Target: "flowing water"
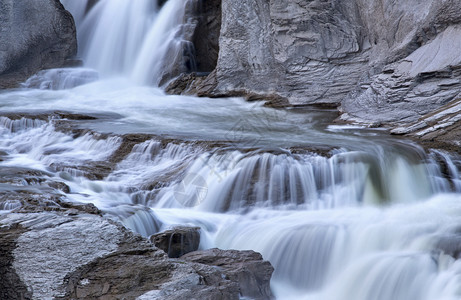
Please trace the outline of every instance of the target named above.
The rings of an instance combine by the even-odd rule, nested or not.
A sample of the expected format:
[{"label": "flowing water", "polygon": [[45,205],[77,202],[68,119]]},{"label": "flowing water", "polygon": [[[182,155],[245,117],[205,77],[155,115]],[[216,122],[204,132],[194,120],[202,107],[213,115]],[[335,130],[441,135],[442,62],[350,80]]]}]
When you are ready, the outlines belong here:
[{"label": "flowing water", "polygon": [[[45,71],[24,83],[24,88],[0,91],[0,167],[5,170],[27,170],[26,174],[37,173],[35,181],[26,176],[0,184],[1,192],[28,188],[39,193],[50,192],[46,182],[63,182],[68,190],[52,190],[68,200],[95,204],[109,217],[118,219],[131,229],[146,236],[178,224],[202,227],[201,248],[252,249],[261,253],[276,268],[270,285],[278,299],[410,300],[461,299],[461,260],[457,260],[461,250],[461,198],[460,157],[441,151],[425,151],[413,142],[390,137],[383,131],[350,126],[331,125],[336,115],[335,111],[306,109],[271,109],[258,102],[248,103],[239,98],[213,99],[166,95],[157,85],[164,67],[166,48],[182,44],[181,29],[186,2],[170,0],[160,9],[148,1],[100,0],[88,13],[86,1],[62,1],[76,17],[79,31],[80,53],[86,68]],[[3,212],[16,208],[19,204],[13,199],[0,204]]]}]

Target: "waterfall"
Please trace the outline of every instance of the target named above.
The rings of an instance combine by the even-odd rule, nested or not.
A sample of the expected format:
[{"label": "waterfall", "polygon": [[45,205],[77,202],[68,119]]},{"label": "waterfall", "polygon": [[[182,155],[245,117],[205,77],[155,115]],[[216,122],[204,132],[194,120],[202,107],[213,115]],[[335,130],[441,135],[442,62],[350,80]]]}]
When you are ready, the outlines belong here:
[{"label": "waterfall", "polygon": [[190,1],[176,0],[168,0],[160,10],[156,6],[157,1],[147,0],[128,1],[122,0],[102,0],[97,2],[91,10],[85,14],[87,7],[87,1],[62,1],[66,8],[72,12],[76,20],[79,46],[79,54],[83,60],[85,67],[96,69],[102,78],[117,76],[125,76],[137,84],[158,86],[167,75],[181,69],[183,46],[188,43],[183,38],[189,29],[184,18],[185,10]]},{"label": "waterfall", "polygon": [[[195,1],[169,0],[160,8],[151,0],[99,0],[90,8],[90,1],[62,0],[64,6],[73,13],[78,27],[79,53],[85,68],[52,70],[37,74],[24,84],[27,89],[6,90],[0,93],[0,192],[26,191],[30,197],[44,198],[51,193],[66,200],[96,205],[106,217],[113,218],[145,237],[175,225],[199,226],[202,230],[200,248],[251,249],[259,252],[276,267],[271,284],[278,299],[337,300],[461,300],[461,159],[459,155],[439,150],[424,150],[413,142],[393,137],[380,130],[338,125],[328,126],[337,116],[334,112],[295,108],[283,110],[264,107],[261,102],[249,103],[237,98],[208,99],[183,96],[167,96],[156,86],[162,85],[167,75],[177,71],[194,22],[186,18]],[[0,202],[0,214],[21,207],[21,198],[9,198]]]}]

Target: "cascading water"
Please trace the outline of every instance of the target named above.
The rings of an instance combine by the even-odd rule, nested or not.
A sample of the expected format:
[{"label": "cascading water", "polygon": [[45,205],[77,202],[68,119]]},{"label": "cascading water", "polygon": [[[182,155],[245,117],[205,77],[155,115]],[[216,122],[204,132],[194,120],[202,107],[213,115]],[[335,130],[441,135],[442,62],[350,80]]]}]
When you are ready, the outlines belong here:
[{"label": "cascading water", "polygon": [[184,31],[184,13],[189,1],[177,0],[168,1],[159,12],[157,5],[157,1],[147,0],[127,1],[123,0],[101,0],[84,16],[84,12],[88,6],[87,1],[63,1],[64,6],[75,15],[78,28],[79,52],[86,67],[96,69],[102,77],[117,76],[126,76],[138,84],[158,85],[169,65],[181,56]]},{"label": "cascading water", "polygon": [[[48,193],[57,182],[67,188],[55,192],[71,201],[93,203],[109,217],[116,218],[133,230],[145,236],[178,224],[202,227],[201,248],[213,247],[256,250],[276,267],[271,284],[278,299],[367,300],[452,300],[461,298],[460,224],[461,220],[461,158],[439,150],[428,153],[409,141],[397,140],[378,130],[329,125],[335,117],[334,112],[300,109],[278,110],[265,107],[260,103],[247,103],[240,99],[212,99],[165,95],[158,88],[135,85],[119,78],[108,80],[103,76],[117,74],[155,83],[164,65],[165,40],[174,41],[180,32],[184,1],[169,0],[159,12],[152,1],[128,1],[100,0],[86,15],[77,17],[82,59],[101,73],[103,79],[75,87],[38,90],[40,79],[20,90],[1,91],[0,96],[0,167],[19,170],[17,174],[33,174],[33,178],[1,179],[0,192],[29,189],[35,193]],[[87,1],[62,1],[75,14],[87,10]],[[0,203],[0,210],[4,212],[17,208],[21,202],[11,199]],[[45,85],[53,83],[53,78],[44,76]]]}]

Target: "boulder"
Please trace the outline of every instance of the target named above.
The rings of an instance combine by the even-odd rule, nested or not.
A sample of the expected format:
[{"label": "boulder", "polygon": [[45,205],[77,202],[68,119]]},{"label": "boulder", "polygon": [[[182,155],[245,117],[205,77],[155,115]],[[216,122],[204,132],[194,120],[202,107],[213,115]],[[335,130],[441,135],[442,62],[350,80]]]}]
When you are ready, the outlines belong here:
[{"label": "boulder", "polygon": [[0,88],[12,87],[36,72],[42,69],[61,67],[65,64],[66,59],[73,57],[77,51],[76,28],[71,14],[65,10],[59,0],[26,0],[22,1],[10,0],[0,1]]},{"label": "boulder", "polygon": [[268,261],[264,261],[260,253],[249,250],[245,251],[231,250],[223,250],[215,248],[206,250],[193,252],[187,254],[181,257],[181,259],[190,262],[198,263],[218,267],[226,276],[226,278],[239,284],[240,291],[240,295],[244,297],[248,297],[252,299],[269,299],[273,298],[270,288],[270,279],[274,269]]},{"label": "boulder", "polygon": [[[0,215],[0,299],[166,299],[239,300],[239,294],[258,299],[269,299],[271,294],[268,285],[272,268],[268,262],[264,262],[259,254],[251,251],[222,251],[215,249],[204,251],[201,256],[193,251],[187,259],[171,259],[161,250],[155,247],[147,240],[129,231],[119,223],[93,214],[87,214],[77,206],[65,212],[11,213]],[[258,288],[255,284],[262,284]]]},{"label": "boulder", "polygon": [[157,247],[164,251],[171,258],[177,258],[183,255],[197,250],[199,246],[200,242],[200,227],[190,227],[181,226],[156,234],[152,235],[150,238],[151,242]]}]

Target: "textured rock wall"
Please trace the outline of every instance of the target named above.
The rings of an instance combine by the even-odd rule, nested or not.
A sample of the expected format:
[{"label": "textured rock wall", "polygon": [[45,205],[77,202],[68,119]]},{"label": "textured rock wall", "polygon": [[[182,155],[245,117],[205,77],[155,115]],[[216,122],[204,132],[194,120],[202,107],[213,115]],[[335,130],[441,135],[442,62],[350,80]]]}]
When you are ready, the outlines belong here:
[{"label": "textured rock wall", "polygon": [[[366,0],[320,0],[302,1],[298,0],[240,1],[222,0],[222,23],[219,44],[219,56],[216,70],[205,80],[198,81],[198,94],[212,96],[241,95],[278,95],[295,105],[316,104],[342,105],[342,110],[347,113],[344,119],[368,121],[372,123],[402,121],[409,122],[454,98],[457,93],[454,81],[445,81],[457,78],[457,45],[461,44],[456,25],[461,22],[461,2],[454,0],[406,0],[397,2],[393,0],[370,1]],[[440,83],[441,99],[426,91],[427,86],[412,90],[429,79]],[[439,44],[448,50],[441,53],[437,51]],[[405,65],[407,60],[413,61],[413,68]],[[454,66],[447,76],[445,68]],[[396,115],[396,109],[406,111]],[[427,76],[427,66],[432,75]],[[451,41],[452,47],[443,41]],[[450,58],[446,58],[448,51]]]},{"label": "textured rock wall", "polygon": [[0,5],[0,87],[10,86],[28,77],[40,69],[58,67],[62,66],[66,59],[75,55],[77,49],[76,32],[72,16],[66,11],[58,0],[1,0]]},{"label": "textured rock wall", "polygon": [[265,1],[261,0],[238,2],[223,0],[222,5],[223,10],[218,65],[216,69],[216,86],[211,93],[216,95],[237,93],[246,94],[277,94],[288,99],[291,104],[323,103],[332,104],[338,103],[342,97],[359,79],[365,70],[367,56],[362,52],[367,45],[362,33],[362,28],[358,8],[354,1],[283,1],[279,0]]},{"label": "textured rock wall", "polygon": [[[427,1],[405,0],[401,6],[374,7],[364,0],[365,9],[361,10],[370,13],[363,18],[368,18],[370,37],[378,45],[372,49],[370,57],[377,61],[381,61],[383,65],[382,72],[360,82],[360,88],[345,97],[342,103],[343,119],[368,123],[396,125],[415,122],[422,117],[458,98],[461,91],[461,26],[461,3],[457,1]],[[373,23],[372,20],[383,20],[378,15],[390,11],[392,18],[387,18],[384,23],[377,22]]]}]

